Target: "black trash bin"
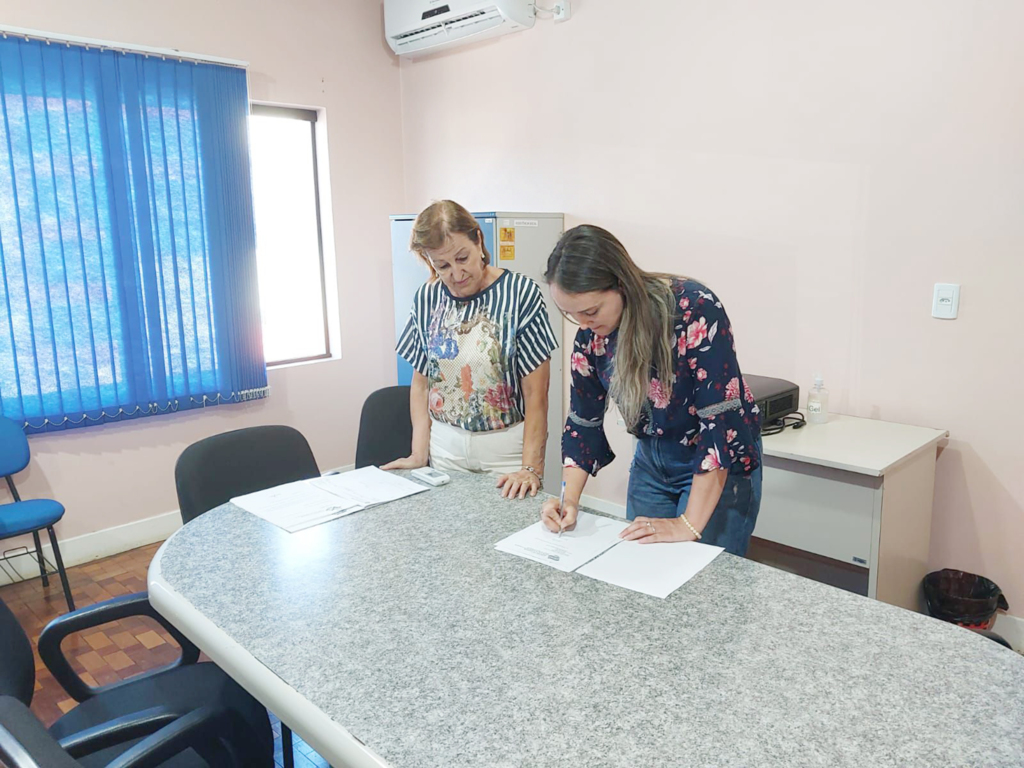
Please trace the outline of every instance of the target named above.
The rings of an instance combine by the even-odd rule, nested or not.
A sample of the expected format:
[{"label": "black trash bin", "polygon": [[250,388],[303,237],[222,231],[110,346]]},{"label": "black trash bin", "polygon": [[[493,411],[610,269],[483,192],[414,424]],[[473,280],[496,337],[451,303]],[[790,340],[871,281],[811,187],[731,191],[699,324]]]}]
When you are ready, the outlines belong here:
[{"label": "black trash bin", "polygon": [[983,576],[952,569],[945,569],[925,575],[923,586],[927,609],[931,616],[966,627],[989,630],[997,610],[1008,610],[1008,604],[998,585]]}]

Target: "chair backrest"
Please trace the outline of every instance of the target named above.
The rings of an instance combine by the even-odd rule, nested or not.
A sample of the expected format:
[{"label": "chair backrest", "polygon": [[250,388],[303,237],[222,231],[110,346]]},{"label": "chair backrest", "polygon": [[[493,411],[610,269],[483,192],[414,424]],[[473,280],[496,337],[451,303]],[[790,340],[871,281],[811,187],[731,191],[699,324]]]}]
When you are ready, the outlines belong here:
[{"label": "chair backrest", "polygon": [[0,695],[15,697],[26,705],[31,703],[35,683],[33,651],[28,637],[15,616],[4,602],[0,598]]},{"label": "chair backrest", "polygon": [[228,501],[232,498],[287,483],[319,476],[318,466],[307,441],[299,431],[287,426],[261,426],[237,430],[213,436],[197,442],[185,449],[176,463],[175,478],[178,500],[183,523],[187,523],[203,513]]},{"label": "chair backrest", "polygon": [[81,768],[81,764],[64,751],[56,740],[28,708],[21,701],[9,696],[0,696],[0,764],[12,768]]},{"label": "chair backrest", "polygon": [[30,456],[28,441],[22,425],[6,417],[0,417],[0,476],[9,476],[21,471],[28,465]]},{"label": "chair backrest", "polygon": [[375,391],[366,400],[362,408],[356,450],[355,467],[378,466],[410,455],[412,448],[412,425],[410,413],[410,386],[394,386]]}]

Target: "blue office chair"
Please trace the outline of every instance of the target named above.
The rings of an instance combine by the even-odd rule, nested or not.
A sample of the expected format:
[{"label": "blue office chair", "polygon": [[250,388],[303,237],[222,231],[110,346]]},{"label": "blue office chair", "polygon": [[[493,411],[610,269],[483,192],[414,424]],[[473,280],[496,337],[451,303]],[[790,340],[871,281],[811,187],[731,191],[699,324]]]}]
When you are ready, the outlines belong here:
[{"label": "blue office chair", "polygon": [[44,528],[48,533],[56,563],[56,570],[60,577],[69,611],[74,611],[75,607],[53,525],[63,517],[65,509],[58,501],[47,499],[35,499],[22,501],[13,481],[13,475],[25,469],[30,459],[29,445],[22,426],[8,418],[0,417],[0,475],[4,476],[15,502],[0,505],[0,540],[31,533],[34,541],[36,557],[44,587],[49,585],[49,575],[42,552],[39,533]]}]

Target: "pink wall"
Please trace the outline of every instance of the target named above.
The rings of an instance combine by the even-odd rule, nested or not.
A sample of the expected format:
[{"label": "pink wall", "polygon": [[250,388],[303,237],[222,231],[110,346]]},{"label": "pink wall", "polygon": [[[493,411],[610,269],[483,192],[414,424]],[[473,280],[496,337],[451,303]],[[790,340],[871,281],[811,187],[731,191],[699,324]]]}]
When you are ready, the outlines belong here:
[{"label": "pink wall", "polygon": [[352,463],[359,409],[366,393],[394,381],[393,324],[390,311],[391,289],[389,214],[402,207],[401,132],[398,65],[383,42],[381,9],[377,3],[342,3],[311,0],[254,3],[241,0],[186,0],[160,5],[123,0],[100,2],[42,0],[31,2],[0,1],[0,23],[79,36],[177,49],[250,61],[250,96],[260,101],[326,108],[340,302],[341,359],[270,371],[271,396],[267,400],[122,424],[100,426],[31,438],[33,462],[19,483],[24,496],[51,496],[62,501],[68,510],[57,534],[71,537],[178,509],[173,481],[173,466],[182,449],[197,439],[234,428],[267,423],[287,423],[306,434],[322,469]]},{"label": "pink wall", "polygon": [[[823,371],[837,412],[949,429],[953,437],[939,460],[932,545],[933,564],[981,571],[1001,584],[1016,615],[1024,615],[1024,450],[1020,436],[1024,423],[1015,393],[1024,374],[1020,321],[1014,311],[1024,274],[1024,47],[1020,43],[1024,6],[1015,0],[851,3],[660,0],[629,4],[605,0],[575,0],[572,20],[418,61],[401,64],[407,209],[446,195],[477,209],[564,210],[569,225],[586,221],[602,224],[619,235],[643,267],[697,275],[720,293],[734,321],[742,364],[748,372],[790,378],[806,390],[815,371]],[[941,321],[930,318],[931,285],[938,281],[963,283],[959,320]],[[623,500],[629,441],[617,436],[620,458],[589,489],[610,500]]]},{"label": "pink wall", "polygon": [[[74,536],[176,509],[171,469],[182,448],[203,436],[246,425],[284,422],[305,432],[323,468],[351,462],[358,407],[366,393],[393,380],[388,215],[448,195],[476,208],[564,210],[568,224],[593,221],[615,230],[644,266],[697,275],[719,291],[733,316],[745,369],[806,383],[816,369],[825,373],[837,411],[950,429],[954,436],[940,458],[933,535],[933,563],[981,571],[1002,584],[1017,615],[1024,609],[1024,567],[1018,553],[1024,536],[1024,451],[1015,433],[1023,424],[1012,395],[1024,370],[1019,324],[1007,311],[1022,280],[1024,166],[1024,52],[1017,40],[1024,10],[1015,0],[936,3],[916,0],[838,7],[806,0],[772,4],[654,0],[631,7],[605,0],[575,0],[572,21],[448,53],[398,67],[382,40],[378,3],[182,1],[164,10],[126,0],[91,3],[1,0],[1,23],[247,59],[254,99],[327,108],[343,359],[271,372],[272,397],[258,403],[32,438],[34,464],[21,483],[26,496],[52,495],[69,508],[59,534]],[[935,281],[963,282],[960,320],[942,323],[929,317],[930,288]],[[621,433],[612,439],[622,458],[588,488],[605,499],[623,500],[629,442]]]}]

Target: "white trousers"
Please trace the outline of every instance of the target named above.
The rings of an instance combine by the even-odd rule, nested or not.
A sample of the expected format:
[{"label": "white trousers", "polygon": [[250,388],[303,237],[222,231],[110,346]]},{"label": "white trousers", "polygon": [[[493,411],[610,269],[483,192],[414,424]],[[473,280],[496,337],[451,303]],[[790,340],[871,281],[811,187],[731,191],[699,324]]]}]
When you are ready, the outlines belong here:
[{"label": "white trousers", "polygon": [[486,472],[500,475],[519,471],[522,467],[524,421],[510,428],[481,432],[472,432],[432,419],[430,439],[430,465],[436,469],[446,472]]}]

